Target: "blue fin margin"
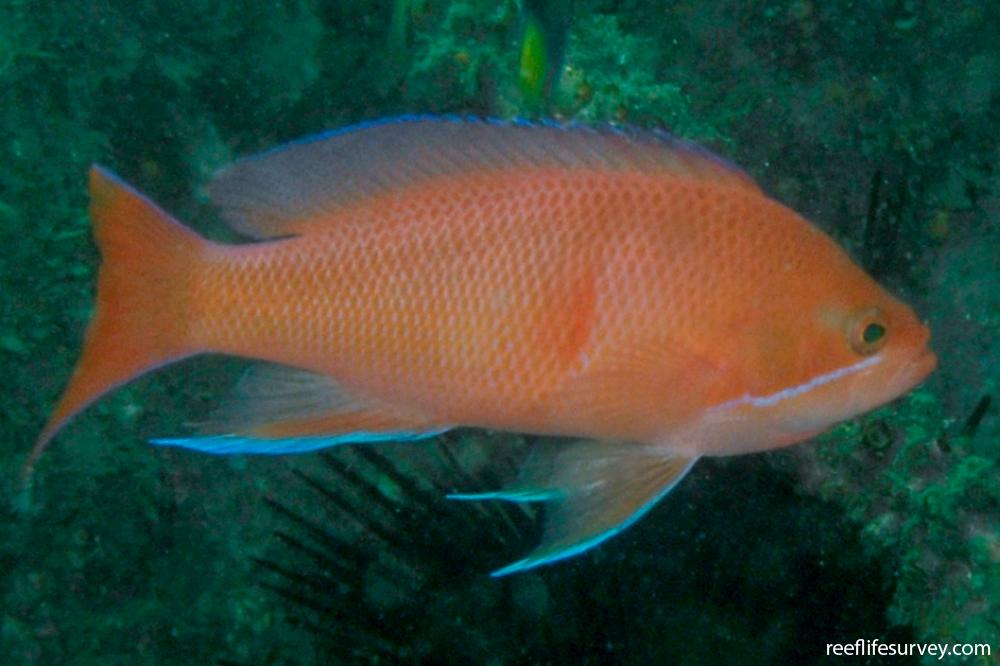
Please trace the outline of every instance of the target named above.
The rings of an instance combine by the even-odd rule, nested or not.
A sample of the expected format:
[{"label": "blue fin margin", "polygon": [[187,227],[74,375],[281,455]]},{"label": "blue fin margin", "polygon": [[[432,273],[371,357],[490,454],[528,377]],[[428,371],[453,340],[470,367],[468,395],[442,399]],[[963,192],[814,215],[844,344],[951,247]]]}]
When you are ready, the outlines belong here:
[{"label": "blue fin margin", "polygon": [[527,570],[573,557],[593,548],[612,538],[630,527],[645,515],[683,479],[698,459],[692,459],[683,470],[674,479],[652,498],[640,507],[623,522],[586,540],[565,549],[540,558],[528,557],[491,572],[490,576],[496,578]]},{"label": "blue fin margin", "polygon": [[235,455],[242,454],[265,455],[284,455],[305,453],[345,444],[363,444],[396,441],[416,441],[430,438],[446,432],[450,428],[442,428],[428,431],[414,432],[399,431],[385,432],[356,432],[330,436],[312,436],[275,439],[255,438],[232,434],[182,438],[158,438],[150,440],[151,445],[184,448],[214,455]]},{"label": "blue fin margin", "polygon": [[449,498],[463,501],[500,500],[519,503],[548,501],[543,532],[539,545],[528,556],[491,573],[496,578],[576,556],[610,539],[635,523],[680,482],[698,459],[678,457],[660,448],[631,443],[582,440],[574,442],[543,442],[536,444],[522,463],[516,479],[498,491],[475,493],[452,493]]}]

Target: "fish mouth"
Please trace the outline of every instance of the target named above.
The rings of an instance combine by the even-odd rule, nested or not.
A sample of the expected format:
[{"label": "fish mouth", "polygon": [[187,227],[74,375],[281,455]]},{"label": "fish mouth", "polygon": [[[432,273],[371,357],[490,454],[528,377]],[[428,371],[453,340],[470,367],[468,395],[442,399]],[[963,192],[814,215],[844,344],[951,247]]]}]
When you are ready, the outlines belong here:
[{"label": "fish mouth", "polygon": [[936,354],[928,347],[923,347],[917,351],[911,359],[901,368],[892,384],[898,393],[903,393],[908,391],[923,382],[934,370],[937,366],[938,360]]},{"label": "fish mouth", "polygon": [[937,366],[938,360],[936,355],[930,347],[931,332],[929,326],[924,321],[920,326],[920,336],[917,347],[911,359],[906,365],[908,370],[907,375],[907,388],[911,388],[923,382],[926,377],[932,373]]},{"label": "fish mouth", "polygon": [[914,364],[916,367],[919,378],[918,383],[928,376],[937,366],[937,357],[929,345],[931,334],[929,326],[924,322],[923,327],[923,339]]},{"label": "fish mouth", "polygon": [[913,369],[914,383],[917,384],[921,382],[936,369],[938,361],[936,354],[929,348],[925,347],[918,354],[912,364]]}]

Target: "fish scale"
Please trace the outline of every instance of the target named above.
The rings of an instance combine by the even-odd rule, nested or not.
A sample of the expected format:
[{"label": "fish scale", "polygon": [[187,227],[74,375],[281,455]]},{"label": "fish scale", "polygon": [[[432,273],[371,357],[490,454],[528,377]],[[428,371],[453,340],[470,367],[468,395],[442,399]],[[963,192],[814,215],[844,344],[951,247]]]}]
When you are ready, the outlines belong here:
[{"label": "fish scale", "polygon": [[902,394],[925,377],[937,362],[927,346],[929,332],[908,307],[876,284],[834,242],[798,214],[766,196],[742,171],[691,143],[637,130],[569,128],[421,117],[376,123],[307,140],[234,163],[216,176],[207,189],[228,223],[255,242],[227,246],[202,239],[99,166],[91,170],[91,217],[102,256],[97,309],[77,368],[33,452],[29,465],[68,419],[115,386],[166,363],[204,352],[225,353],[258,361],[195,435],[154,441],[212,453],[295,453],[341,444],[424,438],[461,425],[578,438],[534,443],[516,478],[498,491],[454,494],[455,499],[550,502],[541,543],[527,557],[494,573],[512,573],[584,552],[632,524],[679,482],[700,456],[734,454],[786,446]]},{"label": "fish scale", "polygon": [[[366,224],[332,225],[321,233],[260,245],[215,248],[199,285],[192,314],[205,336],[192,342],[201,348],[274,361],[333,375],[360,391],[432,410],[440,420],[506,426],[546,407],[542,403],[563,383],[582,349],[565,351],[566,339],[587,340],[590,327],[600,321],[598,336],[612,350],[621,330],[630,337],[653,337],[658,329],[679,337],[699,326],[716,327],[709,300],[699,292],[701,266],[685,258],[683,247],[692,236],[701,251],[721,240],[718,254],[725,260],[729,236],[684,227],[698,218],[683,213],[700,196],[672,183],[659,208],[644,207],[649,185],[617,174],[512,174],[444,181],[436,187],[426,186],[409,207],[387,206],[378,198],[351,213]],[[616,277],[618,284],[594,283],[602,298],[601,319],[587,318],[588,330],[571,335],[574,312],[561,310],[582,274],[596,281],[599,273]],[[549,412],[547,426],[534,423],[532,428],[575,435],[572,424],[561,425]],[[650,234],[663,220],[671,220],[670,235]],[[493,401],[504,414],[482,414],[481,406]],[[693,285],[686,293],[667,289],[672,281]],[[394,327],[390,314],[397,299],[402,320]],[[477,203],[484,198],[495,202],[485,216]],[[315,282],[316,274],[329,276],[324,286]],[[290,312],[290,302],[311,305]],[[703,271],[719,279],[718,269]],[[733,287],[748,283],[730,278]]]}]

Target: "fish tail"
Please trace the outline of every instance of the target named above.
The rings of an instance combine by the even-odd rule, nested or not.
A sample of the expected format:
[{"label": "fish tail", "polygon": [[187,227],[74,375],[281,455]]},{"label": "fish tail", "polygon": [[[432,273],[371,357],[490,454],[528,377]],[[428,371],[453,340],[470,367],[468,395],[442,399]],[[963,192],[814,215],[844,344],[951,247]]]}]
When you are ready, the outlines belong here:
[{"label": "fish tail", "polygon": [[86,333],[82,354],[66,388],[26,462],[23,471],[26,476],[52,439],[68,420],[107,392],[148,371],[197,352],[187,340],[185,302],[190,271],[210,242],[183,226],[149,200],[104,168],[94,165],[89,172],[90,214],[94,236],[103,258],[98,276],[95,312]]}]

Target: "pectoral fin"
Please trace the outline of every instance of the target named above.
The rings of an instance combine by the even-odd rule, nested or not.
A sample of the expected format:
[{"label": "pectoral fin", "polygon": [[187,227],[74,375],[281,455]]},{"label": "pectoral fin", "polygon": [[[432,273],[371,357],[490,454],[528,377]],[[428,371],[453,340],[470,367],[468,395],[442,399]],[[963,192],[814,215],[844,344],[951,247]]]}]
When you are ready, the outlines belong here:
[{"label": "pectoral fin", "polygon": [[607,540],[633,524],[676,485],[697,459],[676,457],[638,444],[615,442],[580,441],[572,443],[548,443],[536,445],[522,466],[517,479],[501,491],[476,494],[453,494],[450,498],[465,500],[501,499],[518,502],[547,501],[546,522],[540,544],[525,558],[493,572],[492,576],[502,576],[577,555]]}]

